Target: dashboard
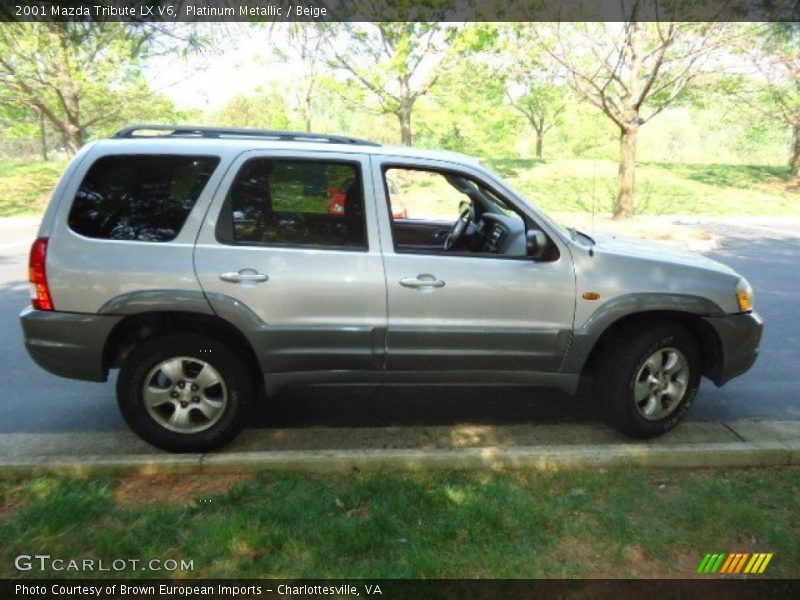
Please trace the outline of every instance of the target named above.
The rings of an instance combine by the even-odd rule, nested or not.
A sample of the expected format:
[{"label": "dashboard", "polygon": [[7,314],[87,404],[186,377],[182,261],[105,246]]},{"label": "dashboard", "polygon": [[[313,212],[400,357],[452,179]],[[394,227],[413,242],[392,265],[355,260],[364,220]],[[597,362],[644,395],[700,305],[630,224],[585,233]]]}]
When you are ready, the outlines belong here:
[{"label": "dashboard", "polygon": [[495,213],[484,212],[479,219],[473,239],[472,250],[485,253],[524,256],[526,252],[525,235],[525,226],[520,218]]}]

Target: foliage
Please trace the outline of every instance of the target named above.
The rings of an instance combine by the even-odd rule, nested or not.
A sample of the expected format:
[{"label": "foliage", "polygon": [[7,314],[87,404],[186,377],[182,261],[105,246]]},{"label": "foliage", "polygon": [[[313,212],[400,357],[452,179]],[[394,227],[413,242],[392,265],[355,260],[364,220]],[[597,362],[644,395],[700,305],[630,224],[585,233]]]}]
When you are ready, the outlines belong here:
[{"label": "foliage", "polygon": [[447,149],[483,157],[509,154],[509,140],[513,139],[517,130],[517,118],[504,101],[504,83],[487,64],[473,60],[465,59],[457,62],[449,72],[443,75],[436,90],[419,103],[417,123],[417,142],[423,146]]},{"label": "foliage", "polygon": [[292,23],[285,32],[288,44],[273,42],[272,47],[274,53],[282,62],[295,64],[298,69],[297,75],[292,79],[289,86],[294,97],[294,105],[303,123],[305,131],[312,132],[315,113],[319,110],[319,101],[325,90],[325,79],[323,50],[330,32],[328,28],[312,27],[299,23]]},{"label": "foliage", "polygon": [[632,4],[631,20],[623,23],[587,23],[539,27],[534,37],[545,47],[551,59],[561,67],[571,86],[582,98],[602,111],[620,129],[620,185],[614,208],[614,218],[628,218],[634,214],[634,188],[637,135],[640,127],[675,102],[701,72],[700,66],[722,45],[724,26],[715,23],[641,22],[638,18],[639,2]]},{"label": "foliage", "polygon": [[515,24],[504,28],[493,47],[495,57],[499,63],[497,74],[505,83],[505,95],[511,106],[524,117],[528,125],[534,130],[536,138],[536,158],[542,158],[543,154],[544,137],[551,129],[563,123],[563,115],[569,99],[568,87],[565,80],[559,73],[554,62],[548,57],[542,44],[537,43],[537,35],[530,26]]},{"label": "foliage", "polygon": [[4,83],[0,103],[6,106],[26,107],[41,112],[61,135],[69,151],[74,154],[80,147],[92,128],[108,123],[118,116],[132,95],[136,95],[141,89],[142,78],[137,59],[147,51],[151,42],[150,31],[138,26],[109,22],[73,22],[69,23],[5,23],[0,28],[0,79]]},{"label": "foliage", "polygon": [[379,112],[396,116],[400,126],[402,143],[409,146],[412,142],[412,113],[417,100],[431,91],[449,64],[447,59],[460,31],[455,25],[436,22],[377,22],[373,23],[343,23],[327,25],[330,32],[327,49],[330,54],[329,66],[344,73],[349,85],[361,88],[374,103]]},{"label": "foliage", "polygon": [[262,92],[252,95],[237,95],[218,112],[214,120],[217,125],[266,129],[288,129],[290,124],[288,108],[284,96],[274,89],[268,92]]},{"label": "foliage", "polygon": [[759,96],[768,98],[764,106],[769,106],[772,110],[768,113],[792,129],[793,139],[791,157],[789,161],[794,179],[800,181],[800,23],[773,23],[763,26],[758,32],[762,43],[760,49],[750,53],[759,75],[760,83],[763,88]]}]

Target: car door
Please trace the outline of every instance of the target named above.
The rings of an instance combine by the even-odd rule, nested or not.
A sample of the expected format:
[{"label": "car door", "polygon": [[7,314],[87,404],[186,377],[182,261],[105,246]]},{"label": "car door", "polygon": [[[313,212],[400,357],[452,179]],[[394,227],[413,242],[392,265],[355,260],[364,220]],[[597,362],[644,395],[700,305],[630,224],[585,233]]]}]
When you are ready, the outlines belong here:
[{"label": "car door", "polygon": [[[424,171],[442,176],[455,173],[476,182],[499,197],[504,195],[485,181],[478,170],[441,161],[378,156],[372,158],[387,283],[388,315],[387,346],[387,380],[419,379],[502,381],[507,374],[534,373],[551,373],[558,370],[571,334],[575,303],[575,278],[570,254],[561,241],[552,236],[557,258],[540,262],[524,255],[508,256],[442,252],[442,227],[447,225],[439,205],[424,210],[418,224],[396,221],[388,208],[394,203],[388,181],[392,179],[392,187],[403,187],[404,172]],[[419,196],[431,198],[436,205],[443,186],[425,182],[403,195],[408,221],[413,221],[421,205]],[[456,204],[450,216],[449,225],[466,206],[453,197],[448,202]],[[523,214],[519,214],[521,231],[524,237]],[[408,236],[409,228],[417,232],[416,236]],[[408,244],[398,245],[398,235]]]},{"label": "car door", "polygon": [[195,268],[200,282],[215,312],[238,326],[252,342],[266,373],[317,372],[324,381],[327,374],[355,371],[373,372],[379,377],[383,367],[386,317],[385,282],[375,222],[372,182],[368,175],[369,159],[356,153],[273,151],[250,151],[239,157],[228,171],[198,237],[195,252]]}]

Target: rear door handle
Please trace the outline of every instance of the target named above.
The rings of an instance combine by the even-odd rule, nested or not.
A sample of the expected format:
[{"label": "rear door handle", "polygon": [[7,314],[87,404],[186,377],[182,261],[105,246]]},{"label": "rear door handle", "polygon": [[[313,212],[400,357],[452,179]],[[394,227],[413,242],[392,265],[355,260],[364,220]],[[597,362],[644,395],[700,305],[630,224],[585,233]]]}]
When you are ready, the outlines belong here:
[{"label": "rear door handle", "polygon": [[421,274],[414,278],[404,278],[399,281],[400,285],[410,288],[440,288],[445,286],[445,281],[438,279],[434,276],[429,274]]},{"label": "rear door handle", "polygon": [[219,276],[222,281],[234,283],[251,282],[255,283],[266,282],[269,278],[267,275],[259,273],[253,269],[242,269],[237,272],[229,272],[220,274]]}]

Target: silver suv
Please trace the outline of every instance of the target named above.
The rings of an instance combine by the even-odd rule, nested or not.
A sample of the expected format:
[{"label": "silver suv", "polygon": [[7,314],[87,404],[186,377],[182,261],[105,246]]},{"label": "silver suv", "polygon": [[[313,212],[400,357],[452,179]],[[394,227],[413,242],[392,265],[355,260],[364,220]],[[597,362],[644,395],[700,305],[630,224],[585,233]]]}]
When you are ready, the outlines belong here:
[{"label": "silver suv", "polygon": [[597,400],[613,426],[633,437],[650,437],[672,429],[690,409],[703,374],[719,386],[748,369],[755,360],[762,330],[749,283],[730,268],[703,257],[640,241],[592,237],[559,226],[478,161],[460,154],[381,145],[347,137],[298,133],[193,127],[137,126],[87,146],[73,160],[55,190],[29,257],[33,302],[21,315],[28,352],[40,366],[60,376],[101,382],[118,367],[117,398],[123,416],[141,438],[172,451],[206,451],[235,437],[255,400],[286,385],[343,383],[524,384],[553,387],[574,394],[582,375],[592,379]]}]

